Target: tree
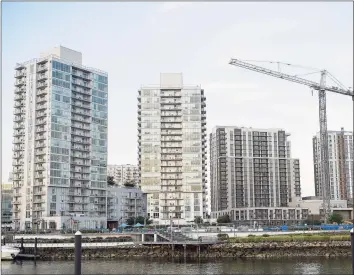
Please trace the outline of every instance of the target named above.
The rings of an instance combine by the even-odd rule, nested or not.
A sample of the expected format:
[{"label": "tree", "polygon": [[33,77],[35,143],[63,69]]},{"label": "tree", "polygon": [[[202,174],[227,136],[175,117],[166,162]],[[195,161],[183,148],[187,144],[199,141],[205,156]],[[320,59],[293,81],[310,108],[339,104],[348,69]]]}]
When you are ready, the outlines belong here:
[{"label": "tree", "polygon": [[115,185],[114,177],[112,176],[107,176],[107,184],[111,186]]},{"label": "tree", "polygon": [[218,217],[217,222],[218,223],[230,223],[231,221],[229,215],[226,215]]},{"label": "tree", "polygon": [[132,188],[136,186],[135,182],[131,180],[129,180],[125,182],[124,185],[126,187],[131,187]]},{"label": "tree", "polygon": [[139,223],[143,225],[148,225],[152,223],[152,219],[151,221],[147,216],[146,218],[142,216],[137,216],[139,217],[129,217],[126,221],[127,224],[132,226],[136,224],[137,223]]},{"label": "tree", "polygon": [[203,223],[203,220],[201,216],[196,216],[194,220],[194,223],[199,224]]},{"label": "tree", "polygon": [[343,216],[337,213],[332,213],[329,219],[329,222],[332,223],[342,224],[343,222]]}]

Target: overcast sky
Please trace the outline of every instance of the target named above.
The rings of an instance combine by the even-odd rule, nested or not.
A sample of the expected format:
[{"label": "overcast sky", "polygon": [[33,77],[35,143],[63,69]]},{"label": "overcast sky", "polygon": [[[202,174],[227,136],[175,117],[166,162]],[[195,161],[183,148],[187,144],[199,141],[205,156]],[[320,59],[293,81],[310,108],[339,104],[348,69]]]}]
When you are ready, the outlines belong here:
[{"label": "overcast sky", "polygon": [[[198,84],[204,88],[207,99],[207,124],[209,133],[215,125],[229,125],[260,128],[283,128],[291,134],[293,157],[300,158],[302,195],[314,195],[312,151],[312,136],[319,130],[318,115],[318,98],[316,93],[312,94],[308,87],[277,79],[228,65],[230,57],[248,60],[271,60],[328,70],[346,86],[353,86],[353,14],[352,3],[194,3],[3,3],[2,102],[2,149],[3,181],[11,170],[12,144],[12,119],[14,68],[16,62],[26,61],[55,46],[62,45],[82,52],[84,65],[105,70],[109,75],[109,149],[108,160],[109,164],[137,163],[137,91],[142,84],[159,84],[159,72],[183,72],[185,84]],[[328,129],[338,130],[342,127],[352,130],[352,102],[350,98],[336,95],[328,95]],[[282,71],[295,74],[307,73],[312,71],[281,67]],[[266,63],[256,63],[262,66],[277,69],[274,65]],[[319,81],[319,74],[310,75],[312,80]]]}]

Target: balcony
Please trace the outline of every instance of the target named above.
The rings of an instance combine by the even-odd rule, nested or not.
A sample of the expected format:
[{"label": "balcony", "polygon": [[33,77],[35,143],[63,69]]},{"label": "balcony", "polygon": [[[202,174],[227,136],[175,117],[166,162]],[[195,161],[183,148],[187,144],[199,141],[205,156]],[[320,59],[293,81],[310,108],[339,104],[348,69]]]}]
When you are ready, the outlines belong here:
[{"label": "balcony", "polygon": [[46,154],[46,150],[42,149],[39,149],[38,151],[38,148],[35,152],[36,157],[37,156],[44,155]]},{"label": "balcony", "polygon": [[36,127],[36,133],[42,133],[47,131],[47,128],[45,127]]},{"label": "balcony", "polygon": [[19,130],[21,131],[15,131],[13,135],[15,137],[24,136],[25,135],[25,131],[23,130]]},{"label": "balcony", "polygon": [[15,115],[24,115],[25,113],[25,109],[23,108],[16,108],[13,113]]},{"label": "balcony", "polygon": [[42,141],[38,142],[35,144],[35,147],[36,149],[46,147],[46,144]]},{"label": "balcony", "polygon": [[73,77],[72,82],[75,86],[76,85],[86,88],[90,88],[93,86],[89,83],[91,82],[86,81],[82,81],[77,79],[75,79]]},{"label": "balcony", "polygon": [[15,78],[21,78],[26,76],[26,70],[21,69],[21,70],[16,71],[14,75]]},{"label": "balcony", "polygon": [[91,80],[92,78],[91,73],[82,72],[75,69],[72,70],[72,75],[76,77],[81,78],[85,80]]},{"label": "balcony", "polygon": [[24,154],[21,154],[15,153],[13,157],[13,159],[17,159],[15,160],[20,159],[24,157]]},{"label": "balcony", "polygon": [[90,111],[86,111],[74,108],[72,109],[72,113],[74,113],[86,116],[91,116],[91,112]]},{"label": "balcony", "polygon": [[38,74],[39,72],[43,72],[47,70],[48,70],[48,65],[46,64],[41,64],[43,65],[39,65],[38,64],[37,69]]},{"label": "balcony", "polygon": [[48,90],[47,89],[43,89],[38,91],[37,92],[37,96],[47,95],[48,94]]},{"label": "balcony", "polygon": [[39,74],[37,77],[37,80],[40,81],[42,81],[48,79],[48,77],[46,73],[41,73],[43,74]]},{"label": "balcony", "polygon": [[43,89],[48,86],[48,82],[46,81],[42,81],[44,82],[40,82],[37,84],[37,88],[39,89]]},{"label": "balcony", "polygon": [[16,160],[12,162],[12,165],[16,167],[16,166],[20,166],[24,165],[24,161],[22,161]]},{"label": "balcony", "polygon": [[78,94],[73,93],[73,96],[72,97],[76,100],[80,100],[82,101],[91,103],[92,101],[90,97],[88,96],[76,95]]},{"label": "balcony", "polygon": [[20,101],[16,101],[14,105],[15,108],[19,108],[24,107],[24,101],[22,100]]},{"label": "balcony", "polygon": [[26,84],[26,81],[22,79],[18,79],[15,81],[15,85],[16,87],[20,87]]},{"label": "balcony", "polygon": [[46,110],[48,108],[48,104],[37,104],[36,107],[37,112],[38,111],[42,110]]},{"label": "balcony", "polygon": [[84,104],[81,102],[74,100],[72,101],[72,105],[78,107],[86,109],[91,109],[91,105],[89,104]]},{"label": "balcony", "polygon": [[14,98],[15,102],[16,101],[24,100],[25,98],[26,97],[22,94],[16,94]]},{"label": "balcony", "polygon": [[78,86],[73,86],[72,89],[72,91],[83,94],[87,95],[91,95],[90,89],[86,88],[76,87]]},{"label": "balcony", "polygon": [[16,138],[13,140],[13,144],[20,144],[24,143],[24,139],[22,138]]},{"label": "balcony", "polygon": [[37,119],[36,122],[37,127],[38,126],[46,124],[46,119]]},{"label": "balcony", "polygon": [[46,163],[45,158],[36,157],[35,159],[35,163],[45,163],[45,161]]},{"label": "balcony", "polygon": [[36,117],[38,118],[42,117],[46,117],[47,115],[47,113],[42,111],[43,112],[37,112]]},{"label": "balcony", "polygon": [[47,101],[47,97],[45,96],[41,96],[43,97],[37,97],[37,103],[42,103]]},{"label": "balcony", "polygon": [[24,123],[14,123],[14,125],[13,129],[16,129],[14,130],[19,129],[24,129],[25,128]]},{"label": "balcony", "polygon": [[42,134],[43,135],[36,135],[35,139],[36,141],[41,140],[45,140],[46,138],[46,136]]}]

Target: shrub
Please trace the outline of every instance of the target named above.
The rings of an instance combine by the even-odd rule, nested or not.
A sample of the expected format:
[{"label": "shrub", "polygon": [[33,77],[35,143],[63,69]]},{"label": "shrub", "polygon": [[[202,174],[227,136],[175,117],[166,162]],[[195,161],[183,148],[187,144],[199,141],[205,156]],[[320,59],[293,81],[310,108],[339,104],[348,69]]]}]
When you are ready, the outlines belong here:
[{"label": "shrub", "polygon": [[264,234],[261,236],[265,237],[269,237],[271,235],[267,234]]}]

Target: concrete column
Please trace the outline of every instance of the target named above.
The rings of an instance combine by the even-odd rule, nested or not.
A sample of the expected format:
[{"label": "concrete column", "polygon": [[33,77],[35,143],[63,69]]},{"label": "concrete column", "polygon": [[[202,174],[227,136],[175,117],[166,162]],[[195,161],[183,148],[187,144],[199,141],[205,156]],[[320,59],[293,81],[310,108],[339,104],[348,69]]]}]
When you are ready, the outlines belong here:
[{"label": "concrete column", "polygon": [[142,234],[142,242],[145,242],[145,234]]},{"label": "concrete column", "polygon": [[154,242],[157,242],[157,234],[154,234]]}]

